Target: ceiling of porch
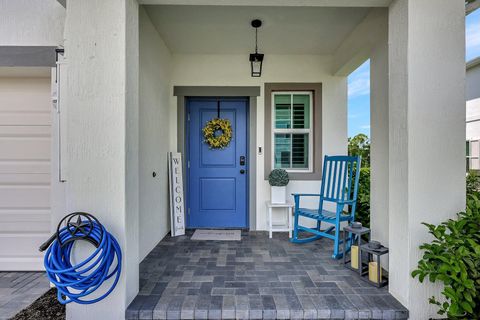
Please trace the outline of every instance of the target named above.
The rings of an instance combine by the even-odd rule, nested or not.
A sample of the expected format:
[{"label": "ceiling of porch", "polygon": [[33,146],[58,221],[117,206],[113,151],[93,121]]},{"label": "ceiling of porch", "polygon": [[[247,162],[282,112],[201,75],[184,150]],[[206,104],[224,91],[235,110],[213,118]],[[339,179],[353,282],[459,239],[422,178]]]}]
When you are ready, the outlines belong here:
[{"label": "ceiling of porch", "polygon": [[159,5],[155,6],[145,6],[147,12],[155,27],[172,53],[191,54],[245,54],[254,51],[254,29],[249,25],[252,19],[262,19],[263,25],[258,32],[259,51],[268,54],[333,54],[342,42],[366,16],[371,9],[367,7],[277,7],[217,6],[188,6]]}]

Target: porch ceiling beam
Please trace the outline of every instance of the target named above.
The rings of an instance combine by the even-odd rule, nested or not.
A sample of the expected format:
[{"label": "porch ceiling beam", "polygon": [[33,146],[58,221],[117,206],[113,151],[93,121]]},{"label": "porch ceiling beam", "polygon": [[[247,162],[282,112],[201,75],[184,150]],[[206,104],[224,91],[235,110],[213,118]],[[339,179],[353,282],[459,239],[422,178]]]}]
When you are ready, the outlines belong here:
[{"label": "porch ceiling beam", "polygon": [[235,0],[138,0],[138,3],[142,5],[204,5],[227,6],[289,6],[296,7],[294,6],[327,7],[388,7],[393,0],[298,0],[294,1],[288,0],[245,0],[241,1]]},{"label": "porch ceiling beam", "polygon": [[344,40],[334,54],[332,73],[336,76],[346,76],[355,70],[359,66],[368,59],[371,53],[372,49],[379,41],[383,40],[386,34],[385,30],[388,30],[388,10],[384,8],[373,8],[365,18]]}]

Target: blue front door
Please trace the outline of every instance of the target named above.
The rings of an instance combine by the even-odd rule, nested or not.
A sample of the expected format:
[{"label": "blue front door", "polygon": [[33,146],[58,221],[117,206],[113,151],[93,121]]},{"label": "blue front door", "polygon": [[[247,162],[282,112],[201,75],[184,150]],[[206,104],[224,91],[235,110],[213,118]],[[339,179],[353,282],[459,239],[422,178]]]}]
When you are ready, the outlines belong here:
[{"label": "blue front door", "polygon": [[[187,160],[189,164],[187,176],[187,228],[247,228],[247,185],[248,181],[247,148],[247,99],[213,99],[189,98],[187,102]],[[231,123],[233,132],[231,141],[225,149],[212,149],[204,141],[202,130],[207,122],[217,117],[219,113],[221,119],[229,119]]]}]

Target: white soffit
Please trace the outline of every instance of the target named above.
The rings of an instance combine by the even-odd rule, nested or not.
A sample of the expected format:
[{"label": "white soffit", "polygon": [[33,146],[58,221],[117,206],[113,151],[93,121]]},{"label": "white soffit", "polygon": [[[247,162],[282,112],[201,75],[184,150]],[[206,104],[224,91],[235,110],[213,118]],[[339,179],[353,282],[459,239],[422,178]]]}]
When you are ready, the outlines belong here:
[{"label": "white soffit", "polygon": [[393,0],[292,0],[217,0],[138,0],[138,3],[142,5],[207,5],[230,6],[289,6],[296,7],[294,6],[303,7],[388,7]]},{"label": "white soffit", "polygon": [[254,30],[250,25],[250,21],[257,18],[262,20],[263,24],[258,33],[259,51],[268,54],[332,54],[344,40],[366,16],[372,8],[366,7],[281,7],[225,6],[145,6],[150,19],[172,53],[185,54],[244,54],[254,51]]}]

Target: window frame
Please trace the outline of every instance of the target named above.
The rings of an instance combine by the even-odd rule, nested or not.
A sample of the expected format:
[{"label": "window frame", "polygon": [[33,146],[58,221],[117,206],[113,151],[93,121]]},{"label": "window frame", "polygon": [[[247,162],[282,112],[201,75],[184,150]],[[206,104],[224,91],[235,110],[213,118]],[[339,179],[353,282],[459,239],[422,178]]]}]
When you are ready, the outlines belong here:
[{"label": "window frame", "polygon": [[[290,173],[313,173],[314,169],[313,157],[314,153],[314,120],[314,92],[307,90],[291,91],[279,90],[271,91],[271,134],[270,138],[271,142],[271,170],[275,169],[275,133],[286,134],[308,134],[308,168],[304,169],[288,168],[281,168]],[[293,95],[308,95],[309,97],[310,110],[309,111],[310,115],[309,120],[309,129],[298,129],[293,128]],[[275,95],[291,95],[291,111],[290,118],[291,128],[287,129],[281,128],[282,129],[275,128],[276,124],[275,119]],[[293,137],[290,147],[290,166],[292,166],[292,157]]]},{"label": "window frame", "polygon": [[[479,170],[477,169],[472,169],[472,160],[480,160],[480,138],[473,138],[466,140],[466,141],[468,152],[466,156],[466,166],[467,172],[471,170]],[[475,155],[472,155],[472,143],[477,143],[478,145],[479,152]]]}]

